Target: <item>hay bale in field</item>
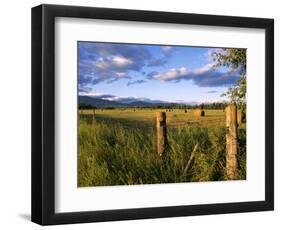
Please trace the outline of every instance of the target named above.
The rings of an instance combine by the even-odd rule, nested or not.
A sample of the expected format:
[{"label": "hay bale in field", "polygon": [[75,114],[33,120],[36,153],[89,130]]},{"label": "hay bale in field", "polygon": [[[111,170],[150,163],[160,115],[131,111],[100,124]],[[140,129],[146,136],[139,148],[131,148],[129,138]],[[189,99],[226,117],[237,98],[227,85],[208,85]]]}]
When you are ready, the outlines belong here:
[{"label": "hay bale in field", "polygon": [[204,117],[205,115],[205,111],[202,109],[197,109],[193,111],[195,117],[199,118],[200,117]]}]

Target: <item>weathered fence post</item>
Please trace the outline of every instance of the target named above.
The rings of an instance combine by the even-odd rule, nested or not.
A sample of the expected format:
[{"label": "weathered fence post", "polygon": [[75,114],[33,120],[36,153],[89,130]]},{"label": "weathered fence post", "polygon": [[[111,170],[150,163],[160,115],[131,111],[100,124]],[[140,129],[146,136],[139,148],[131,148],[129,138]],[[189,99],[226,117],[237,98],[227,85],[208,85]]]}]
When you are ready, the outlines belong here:
[{"label": "weathered fence post", "polygon": [[241,126],[242,124],[242,112],[243,111],[239,110],[237,112],[237,122],[238,126]]},{"label": "weathered fence post", "polygon": [[158,112],[156,113],[156,117],[157,141],[157,153],[159,156],[163,156],[165,153],[165,152],[167,145],[167,135],[166,118],[166,113],[164,112]]},{"label": "weathered fence post", "polygon": [[227,129],[226,138],[226,171],[227,177],[230,181],[236,179],[237,175],[237,108],[235,104],[230,104],[232,105],[227,106],[225,112],[226,110],[226,125]]}]

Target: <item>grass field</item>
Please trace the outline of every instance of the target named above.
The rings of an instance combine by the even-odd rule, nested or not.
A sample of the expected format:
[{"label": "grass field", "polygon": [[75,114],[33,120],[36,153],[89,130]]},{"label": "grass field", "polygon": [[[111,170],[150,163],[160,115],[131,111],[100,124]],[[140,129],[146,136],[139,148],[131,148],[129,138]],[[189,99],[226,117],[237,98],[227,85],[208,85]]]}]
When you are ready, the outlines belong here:
[{"label": "grass field", "polygon": [[[129,185],[136,184],[167,183],[184,182],[213,181],[226,180],[225,171],[225,115],[223,110],[205,110],[205,117],[195,118],[192,110],[186,111],[182,109],[166,110],[125,108],[127,109],[115,109],[111,110],[99,109],[95,111],[95,119],[92,125],[92,118],[86,114],[92,114],[93,110],[87,110],[79,111],[80,115],[79,117],[78,186],[83,186]],[[164,158],[159,158],[156,153],[155,121],[157,111],[161,111],[166,112],[167,118],[167,131],[168,147]],[[246,179],[246,134],[245,123],[239,128],[238,151],[238,179]],[[189,160],[194,150],[194,158],[191,163],[189,169],[185,170]],[[194,148],[197,144],[198,148]]]},{"label": "grass field", "polygon": [[[142,109],[126,108],[128,109],[100,110],[100,109],[95,111],[96,118],[105,120],[108,119],[113,120],[111,119],[117,120],[125,125],[131,125],[135,127],[153,126],[155,123],[156,115],[155,115],[157,111],[161,111],[166,112],[167,120],[167,127],[182,127],[186,126],[197,127],[216,127],[225,125],[225,114],[223,110],[205,110],[205,117],[196,118],[194,115],[192,110],[187,110],[187,112],[183,109],[175,109],[170,111],[163,109],[150,109],[146,108]],[[93,114],[93,110],[82,110],[82,114]]]}]

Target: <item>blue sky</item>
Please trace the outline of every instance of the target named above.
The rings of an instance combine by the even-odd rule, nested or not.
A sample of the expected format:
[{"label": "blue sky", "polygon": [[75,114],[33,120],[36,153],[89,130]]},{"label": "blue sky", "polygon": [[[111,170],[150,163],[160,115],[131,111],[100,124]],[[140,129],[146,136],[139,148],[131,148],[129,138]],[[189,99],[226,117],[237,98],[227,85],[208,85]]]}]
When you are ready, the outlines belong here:
[{"label": "blue sky", "polygon": [[213,52],[223,52],[218,48],[210,48],[179,46],[130,44],[112,43],[88,42],[78,42],[78,83],[79,95],[84,95],[111,100],[118,100],[128,98],[142,100],[146,99],[173,102],[195,102],[199,103],[204,102],[212,102],[225,100],[220,95],[227,90],[228,87],[235,85],[240,76],[238,69],[234,71],[226,68],[214,68],[214,62],[211,57]]}]

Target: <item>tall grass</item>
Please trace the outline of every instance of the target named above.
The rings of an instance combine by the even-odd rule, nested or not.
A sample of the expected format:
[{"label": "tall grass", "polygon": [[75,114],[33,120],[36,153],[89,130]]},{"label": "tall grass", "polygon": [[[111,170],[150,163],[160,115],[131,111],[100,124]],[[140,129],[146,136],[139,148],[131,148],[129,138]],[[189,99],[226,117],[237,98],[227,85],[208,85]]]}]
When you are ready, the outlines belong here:
[{"label": "tall grass", "polygon": [[[168,141],[169,145],[164,158],[159,158],[156,153],[155,140],[154,132],[153,128],[145,129],[123,126],[120,122],[98,121],[93,125],[89,125],[86,121],[80,120],[79,124],[78,179],[78,186],[94,186],[146,184],[207,181],[213,181],[226,180],[225,173],[225,132],[224,128],[189,128],[185,127],[168,129]],[[239,179],[246,179],[246,133],[242,128],[239,132],[239,146],[238,153],[239,173]],[[189,168],[185,170],[186,167],[194,150],[194,157]],[[198,143],[198,149],[194,149]]]}]

